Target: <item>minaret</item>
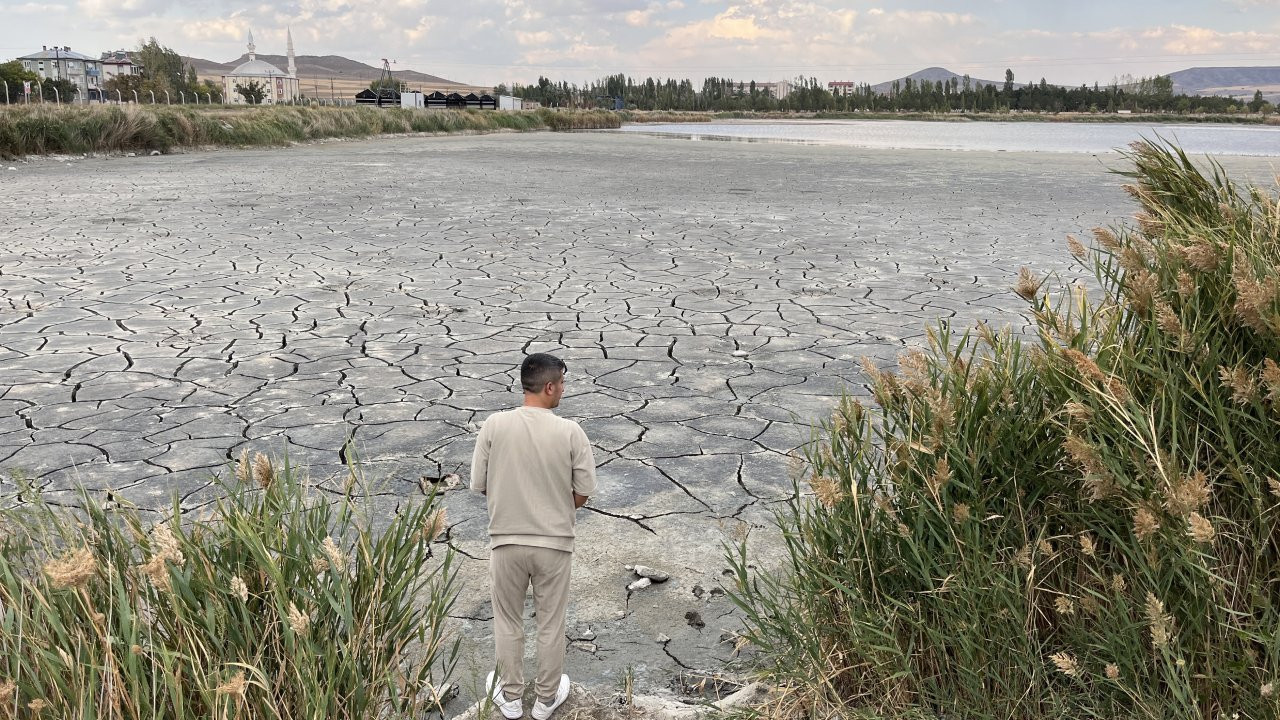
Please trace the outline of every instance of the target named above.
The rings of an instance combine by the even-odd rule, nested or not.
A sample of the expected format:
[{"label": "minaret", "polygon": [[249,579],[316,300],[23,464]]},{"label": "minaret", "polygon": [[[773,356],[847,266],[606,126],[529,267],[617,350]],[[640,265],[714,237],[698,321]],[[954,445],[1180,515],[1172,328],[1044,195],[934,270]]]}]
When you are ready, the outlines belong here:
[{"label": "minaret", "polygon": [[288,62],[287,71],[289,77],[297,77],[297,73],[294,48],[291,34],[291,30],[287,28],[287,52]]},{"label": "minaret", "polygon": [[255,53],[256,47],[254,43],[251,30],[248,33],[248,41],[247,45],[248,51],[248,57],[249,61],[254,61],[256,57]]}]

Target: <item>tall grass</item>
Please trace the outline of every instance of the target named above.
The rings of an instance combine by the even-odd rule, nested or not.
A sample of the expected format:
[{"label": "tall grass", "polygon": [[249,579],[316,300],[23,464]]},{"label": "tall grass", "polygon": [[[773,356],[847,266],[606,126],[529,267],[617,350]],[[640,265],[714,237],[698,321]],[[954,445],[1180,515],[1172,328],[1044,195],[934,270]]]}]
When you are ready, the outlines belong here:
[{"label": "tall grass", "polygon": [[533,112],[346,107],[284,106],[239,109],[160,106],[11,106],[0,111],[0,156],[11,158],[38,154],[168,150],[179,147],[280,145],[323,138],[371,136],[394,133],[449,133],[616,128],[622,123],[617,113],[597,110],[568,111],[544,109]]},{"label": "tall grass", "polygon": [[251,462],[246,455],[212,511],[200,517],[183,516],[176,507],[152,524],[136,507],[103,508],[98,500],[84,493],[77,511],[59,510],[26,489],[0,515],[0,717],[107,718],[352,718],[416,717],[436,707],[436,690],[452,670],[457,647],[443,629],[454,596],[452,555],[433,559],[431,541],[443,527],[443,517],[434,500],[406,506],[376,533],[356,497],[320,498],[287,467],[276,468],[262,455]]},{"label": "tall grass", "polygon": [[846,397],[806,449],[806,475],[816,500],[794,500],[779,516],[790,564],[782,573],[748,572],[745,543],[729,554],[736,573],[735,601],[748,613],[746,637],[764,651],[766,674],[790,690],[774,709],[780,715],[826,717],[831,711],[897,717],[1053,718],[1264,718],[1280,716],[1280,277],[1280,202],[1272,191],[1235,185],[1217,164],[1202,171],[1177,148],[1140,142],[1133,148],[1130,192],[1141,207],[1136,228],[1097,229],[1093,248],[1069,238],[1069,250],[1094,271],[1103,291],[1095,300],[1074,286],[1056,296],[1044,293],[1045,279],[1024,270],[1016,289],[1031,305],[1040,339],[1028,342],[984,328],[958,336],[944,325],[932,333],[930,348],[903,356],[900,375],[867,366],[877,408]]},{"label": "tall grass", "polygon": [[682,123],[709,122],[714,119],[712,114],[704,112],[658,111],[634,110],[623,110],[618,113],[624,122],[637,123]]}]

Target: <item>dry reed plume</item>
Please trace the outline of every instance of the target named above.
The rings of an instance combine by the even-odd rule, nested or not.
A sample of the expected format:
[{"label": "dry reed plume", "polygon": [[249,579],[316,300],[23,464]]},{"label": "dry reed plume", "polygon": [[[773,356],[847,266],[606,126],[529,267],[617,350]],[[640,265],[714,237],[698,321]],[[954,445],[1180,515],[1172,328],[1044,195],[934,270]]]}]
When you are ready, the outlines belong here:
[{"label": "dry reed plume", "polygon": [[[985,326],[961,334],[944,324],[930,332],[930,346],[903,358],[901,378],[865,362],[866,375],[879,407],[854,411],[846,397],[804,452],[813,497],[800,490],[779,517],[788,560],[785,573],[750,569],[745,539],[730,550],[736,602],[746,615],[745,637],[761,654],[761,672],[789,698],[765,709],[778,717],[1170,718],[1175,717],[1280,717],[1275,681],[1280,675],[1280,564],[1275,561],[1280,528],[1280,200],[1273,189],[1239,187],[1217,164],[1194,162],[1173,146],[1139,143],[1132,148],[1129,193],[1138,206],[1137,227],[1095,229],[1091,248],[1070,237],[1066,249],[1097,278],[1097,298],[1068,285],[1055,294],[1035,271],[1022,269],[1013,290],[1027,301],[1037,327],[1033,342],[995,333]],[[947,407],[946,430],[935,421],[939,407]],[[841,478],[839,501],[827,478]]]}]

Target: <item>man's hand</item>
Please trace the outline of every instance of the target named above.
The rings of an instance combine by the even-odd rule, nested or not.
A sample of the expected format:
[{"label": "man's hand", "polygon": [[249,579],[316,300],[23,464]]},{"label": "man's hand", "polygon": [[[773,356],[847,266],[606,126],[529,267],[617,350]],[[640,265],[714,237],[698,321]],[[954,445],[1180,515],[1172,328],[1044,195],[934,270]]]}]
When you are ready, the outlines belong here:
[{"label": "man's hand", "polygon": [[573,493],[575,508],[576,509],[583,507],[587,503],[589,496],[580,495],[576,493]]}]

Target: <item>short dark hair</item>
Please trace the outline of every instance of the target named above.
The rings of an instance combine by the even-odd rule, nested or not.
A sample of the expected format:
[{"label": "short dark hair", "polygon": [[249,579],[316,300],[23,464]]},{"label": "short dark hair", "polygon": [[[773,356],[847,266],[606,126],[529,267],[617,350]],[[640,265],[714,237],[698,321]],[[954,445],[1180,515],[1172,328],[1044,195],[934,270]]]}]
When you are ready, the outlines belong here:
[{"label": "short dark hair", "polygon": [[556,380],[567,371],[567,366],[563,361],[552,355],[545,353],[536,353],[526,356],[521,365],[520,372],[521,385],[525,392],[536,393],[541,392],[545,385]]}]

